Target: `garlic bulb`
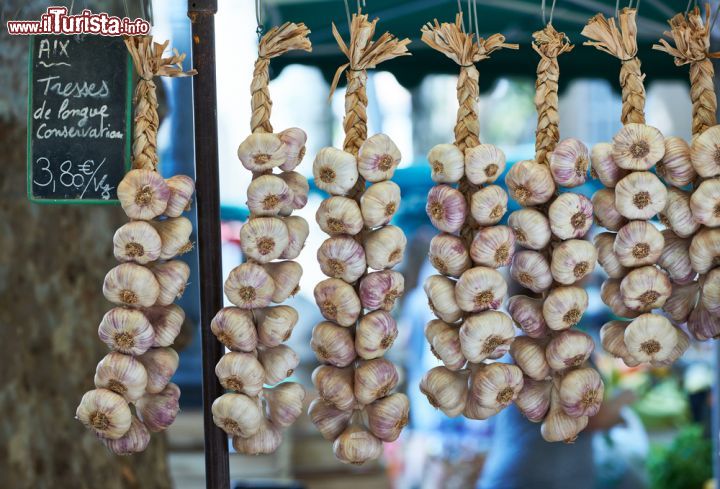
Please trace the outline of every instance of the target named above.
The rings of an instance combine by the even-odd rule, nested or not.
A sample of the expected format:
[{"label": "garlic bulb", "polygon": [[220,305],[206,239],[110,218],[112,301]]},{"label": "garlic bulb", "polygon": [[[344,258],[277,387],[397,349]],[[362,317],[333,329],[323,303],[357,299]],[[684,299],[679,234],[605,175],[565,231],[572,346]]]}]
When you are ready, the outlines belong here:
[{"label": "garlic bulb", "polygon": [[355,350],[360,357],[367,360],[381,357],[390,348],[397,337],[398,331],[396,322],[388,312],[382,310],[378,310],[365,315],[361,318],[356,327],[355,336]]},{"label": "garlic bulb", "polygon": [[320,150],[317,154],[313,164],[313,170],[314,182],[317,187],[333,195],[344,195],[350,191],[355,185],[359,176],[355,156],[344,151],[331,147],[327,147]]},{"label": "garlic bulb", "polygon": [[462,353],[470,362],[479,363],[488,358],[497,359],[507,353],[515,337],[515,331],[511,320],[505,313],[496,311],[486,311],[466,317],[459,331],[459,337]]},{"label": "garlic bulb", "polygon": [[393,363],[383,358],[379,358],[371,360],[365,360],[361,362],[355,367],[354,382],[354,389],[355,397],[360,404],[366,405],[389,394],[391,390],[395,388],[399,380],[397,369]]},{"label": "garlic bulb", "polygon": [[225,393],[214,401],[212,405],[212,412],[214,423],[229,435],[234,436],[239,436],[246,438],[251,436],[258,432],[262,422],[263,416],[256,400],[243,394],[231,393]]},{"label": "garlic bulb", "polygon": [[457,283],[455,289],[455,298],[460,309],[467,312],[479,312],[491,309],[498,309],[504,300],[507,293],[507,285],[502,275],[494,269],[485,267],[475,267],[468,270],[462,274]]},{"label": "garlic bulb", "polygon": [[343,369],[326,365],[321,365],[314,370],[312,374],[312,381],[320,397],[328,404],[341,411],[350,411],[355,407],[356,402],[353,383],[354,371],[352,367],[343,368]]},{"label": "garlic bulb", "polygon": [[711,313],[716,314],[720,313],[720,268],[715,268],[706,275],[702,288],[702,293],[701,295],[702,303],[707,310]]},{"label": "garlic bulb", "polygon": [[456,371],[466,366],[467,360],[462,350],[459,327],[450,325],[438,320],[432,320],[425,326],[425,336],[431,348],[431,352],[450,370]]},{"label": "garlic bulb", "polygon": [[517,295],[512,297],[508,300],[507,307],[508,311],[515,322],[523,331],[527,335],[532,338],[541,338],[547,335],[549,331],[542,312],[543,304],[543,299],[537,299],[522,295]]},{"label": "garlic bulb", "polygon": [[551,371],[549,366],[545,357],[545,346],[543,342],[526,336],[520,336],[515,339],[510,347],[510,354],[517,365],[522,371],[524,375],[534,380],[543,380],[549,377]]},{"label": "garlic bulb", "polygon": [[342,326],[352,326],[357,320],[361,311],[361,303],[353,287],[349,284],[339,279],[330,278],[318,283],[314,290],[315,303],[319,306],[321,314],[327,319],[335,322]]},{"label": "garlic bulb", "polygon": [[514,232],[517,243],[526,248],[534,250],[540,250],[546,247],[551,238],[551,231],[549,221],[542,212],[534,209],[523,209],[512,212],[508,219],[508,225]]},{"label": "garlic bulb", "polygon": [[631,322],[625,329],[624,340],[629,353],[636,360],[642,362],[662,361],[669,358],[678,341],[676,330],[667,318],[656,314],[642,314]]},{"label": "garlic bulb", "polygon": [[289,128],[279,133],[278,136],[284,144],[286,148],[287,156],[286,161],[279,167],[285,172],[289,172],[298,166],[302,161],[305,155],[306,151],[305,145],[307,140],[307,135],[301,128]]},{"label": "garlic bulb", "polygon": [[683,138],[675,137],[667,137],[665,140],[665,153],[661,161],[656,164],[656,170],[663,180],[669,184],[678,187],[683,187],[693,182],[696,178],[697,174],[692,164],[690,153],[690,148]]},{"label": "garlic bulb", "polygon": [[261,264],[266,263],[279,258],[289,243],[289,236],[288,229],[284,222],[280,219],[272,217],[260,217],[251,219],[243,225],[240,231],[240,242],[242,251],[247,257],[252,259]]},{"label": "garlic bulb", "polygon": [[256,396],[262,391],[264,382],[265,374],[264,369],[254,354],[250,353],[233,352],[229,352],[221,357],[215,368],[215,373],[223,388],[252,397]]},{"label": "garlic bulb", "polygon": [[696,340],[703,341],[720,337],[720,319],[717,314],[711,313],[705,306],[701,301],[692,311],[687,321],[687,328]]},{"label": "garlic bulb", "polygon": [[594,240],[594,244],[598,251],[598,262],[606,273],[611,278],[620,278],[625,276],[628,271],[620,262],[613,249],[616,235],[614,233],[604,232],[595,236]]},{"label": "garlic bulb", "polygon": [[486,420],[500,412],[503,408],[498,406],[490,408],[481,405],[479,401],[472,396],[468,396],[462,415],[468,419],[477,420]]},{"label": "garlic bulb", "polygon": [[251,455],[265,455],[274,453],[280,445],[282,441],[282,435],[276,426],[265,418],[261,418],[257,432],[250,436],[233,436],[232,441],[233,448],[240,454]]},{"label": "garlic bulb", "polygon": [[[668,190],[668,196],[666,205],[663,211],[659,216],[660,221],[675,232],[678,236],[685,237],[691,237],[700,227],[700,222],[694,214],[693,205],[689,193],[679,189],[670,187]],[[693,193],[693,199],[697,195],[698,189]]]},{"label": "garlic bulb", "polygon": [[323,242],[317,252],[317,258],[321,271],[329,277],[341,279],[346,282],[353,283],[361,277],[367,271],[367,266],[364,247],[353,238],[349,236],[341,235],[331,237]]},{"label": "garlic bulb", "polygon": [[610,309],[613,314],[620,317],[629,318],[635,318],[641,313],[629,308],[624,302],[620,287],[621,279],[609,279],[604,281],[601,287],[601,299]]},{"label": "garlic bulb", "polygon": [[292,307],[283,305],[266,308],[259,310],[253,311],[257,324],[257,334],[258,340],[264,347],[275,347],[288,340],[299,319],[298,312]]},{"label": "garlic bulb", "polygon": [[645,221],[631,221],[620,229],[615,238],[613,248],[614,253],[621,265],[628,267],[636,267],[655,264],[661,255],[665,244],[664,236],[655,227],[652,223]]},{"label": "garlic bulb", "polygon": [[263,267],[273,280],[275,287],[271,300],[275,303],[281,303],[298,293],[300,288],[299,284],[303,273],[303,270],[300,264],[294,261],[287,260],[287,261],[274,262],[265,264]]},{"label": "garlic bulb", "polygon": [[437,185],[430,189],[427,197],[426,212],[433,226],[441,231],[449,233],[454,233],[460,230],[466,219],[468,212],[466,199],[460,191],[447,185]]},{"label": "garlic bulb", "polygon": [[593,221],[593,204],[589,199],[582,195],[568,192],[560,194],[551,204],[548,211],[550,226],[554,235],[563,240],[584,237],[591,228]]},{"label": "garlic bulb", "polygon": [[253,309],[267,307],[271,302],[276,287],[274,282],[268,272],[261,266],[251,262],[246,262],[234,268],[230,273],[224,284],[224,291],[227,297],[233,304],[242,309]]},{"label": "garlic bulb", "polygon": [[629,321],[613,320],[603,325],[600,331],[600,339],[604,350],[615,357],[624,359],[629,357],[629,352],[625,343],[624,338],[625,330],[630,323]]},{"label": "garlic bulb", "polygon": [[156,305],[161,306],[167,306],[173,303],[183,295],[190,273],[190,267],[184,262],[180,260],[172,260],[165,262],[156,264],[152,266],[151,270],[157,279],[160,289]]},{"label": "garlic bulb", "polygon": [[156,171],[143,169],[133,169],[128,172],[118,185],[117,190],[118,199],[126,215],[132,219],[145,221],[156,218],[164,213],[171,195],[170,189],[160,174]]},{"label": "garlic bulb", "polygon": [[149,307],[155,304],[161,291],[157,280],[151,271],[143,266],[132,263],[123,263],[110,270],[105,277],[103,285],[103,294],[107,300],[118,305],[132,307]]},{"label": "garlic bulb", "polygon": [[643,124],[627,123],[618,131],[613,139],[613,160],[620,168],[638,171],[648,170],[664,157],[665,149],[665,141],[660,131],[653,127]]},{"label": "garlic bulb", "polygon": [[359,233],[363,228],[364,222],[362,213],[360,208],[355,200],[346,197],[338,196],[333,196],[321,202],[316,213],[316,219],[322,231],[332,236],[340,234],[355,235]]},{"label": "garlic bulb", "polygon": [[372,231],[365,236],[364,245],[367,263],[369,267],[375,270],[381,270],[393,267],[401,262],[404,256],[405,248],[407,244],[407,240],[402,230],[398,227],[390,225]]},{"label": "garlic bulb", "polygon": [[650,172],[632,172],[622,179],[615,187],[615,206],[620,213],[628,219],[647,220],[664,210],[667,202],[667,190],[657,176]]},{"label": "garlic bulb", "polygon": [[444,367],[439,366],[431,369],[424,375],[420,383],[420,390],[427,398],[429,403],[434,407],[440,410],[449,417],[457,417],[462,413],[465,407],[468,390],[468,375],[467,371],[454,372]]},{"label": "garlic bulb", "polygon": [[282,344],[272,348],[266,348],[258,351],[258,359],[265,371],[265,384],[274,385],[292,376],[299,363],[299,357],[295,351],[285,345]]},{"label": "garlic bulb", "polygon": [[630,271],[622,280],[620,284],[620,290],[625,305],[631,309],[642,312],[648,312],[653,309],[662,307],[672,291],[672,285],[666,273],[659,269],[653,266],[647,266]]},{"label": "garlic bulb", "polygon": [[696,281],[683,285],[673,284],[672,293],[663,306],[663,310],[674,323],[679,324],[686,322],[690,314],[696,308],[699,292],[699,285]]},{"label": "garlic bulb", "polygon": [[704,274],[708,272],[720,262],[720,229],[709,229],[705,228],[698,232],[692,239],[689,249],[690,260],[693,268],[697,273]]},{"label": "garlic bulb", "polygon": [[364,428],[356,425],[351,425],[342,432],[335,440],[333,444],[333,453],[337,459],[346,464],[361,465],[369,461],[377,459],[382,453],[382,442],[376,437]]},{"label": "garlic bulb", "polygon": [[361,197],[360,202],[361,211],[365,226],[371,229],[388,224],[391,220],[399,208],[401,199],[401,194],[400,187],[395,183],[391,181],[384,181],[368,187]]},{"label": "garlic bulb", "polygon": [[345,367],[351,364],[356,358],[356,352],[354,346],[354,339],[350,329],[326,321],[318,324],[313,328],[310,345],[316,356],[319,361],[338,367]]},{"label": "garlic bulb", "polygon": [[569,372],[562,378],[558,392],[559,401],[565,413],[572,417],[595,416],[600,409],[603,400],[604,386],[603,382],[598,372],[592,368],[581,368]]},{"label": "garlic bulb", "polygon": [[375,134],[364,141],[358,151],[357,164],[358,170],[360,174],[366,181],[375,183],[391,179],[401,159],[400,151],[390,137],[384,134]]},{"label": "garlic bulb", "polygon": [[227,348],[233,351],[248,352],[254,351],[257,347],[258,337],[253,318],[252,312],[235,307],[227,307],[220,310],[215,316],[211,322],[211,330],[218,340]]},{"label": "garlic bulb", "polygon": [[476,232],[470,248],[470,255],[475,264],[485,266],[492,268],[498,268],[509,265],[513,261],[513,257],[515,248],[515,239],[513,230],[506,226],[491,226],[493,227],[481,228]]},{"label": "garlic bulb", "polygon": [[366,410],[368,418],[368,427],[371,433],[380,440],[387,442],[395,441],[399,436],[402,430],[409,423],[409,400],[406,395],[399,393],[394,393],[384,398],[377,400],[366,406]]},{"label": "garlic bulb", "polygon": [[287,427],[294,423],[297,418],[301,415],[303,408],[303,402],[306,396],[306,392],[300,384],[292,382],[285,382],[271,389],[263,389],[263,398],[265,399],[268,409],[268,417],[272,424],[281,427]]},{"label": "garlic bulb", "polygon": [[285,208],[289,207],[291,204],[292,195],[289,187],[285,181],[276,175],[268,174],[259,176],[251,181],[247,189],[247,205],[252,216],[277,216]]},{"label": "garlic bulb", "polygon": [[571,188],[579,186],[585,183],[589,164],[589,159],[588,148],[580,141],[574,138],[568,138],[557,144],[555,148],[549,156],[549,164],[554,180],[559,186]]},{"label": "garlic bulb", "polygon": [[113,238],[114,254],[115,258],[121,262],[127,262],[131,261],[142,265],[156,260],[160,257],[161,249],[161,241],[160,236],[152,225],[144,221],[132,221],[120,227],[115,233]]},{"label": "garlic bulb", "polygon": [[720,127],[714,126],[709,128],[693,139],[691,146],[691,158],[692,164],[697,174],[704,178],[712,178],[720,175],[720,160],[717,153],[717,141],[720,140]]},{"label": "garlic bulb", "polygon": [[592,197],[592,203],[597,222],[600,226],[612,231],[617,231],[625,225],[628,221],[615,207],[615,190],[610,188],[604,188],[595,192]]},{"label": "garlic bulb", "polygon": [[696,275],[692,267],[689,251],[690,241],[685,239],[681,239],[670,230],[665,229],[662,233],[665,241],[665,245],[658,260],[658,265],[664,269],[668,274],[674,285],[681,285],[689,283],[693,281]]},{"label": "garlic bulb", "polygon": [[76,418],[86,427],[102,438],[117,440],[127,433],[131,425],[132,417],[130,409],[125,399],[120,395],[107,389],[97,389],[85,392],[76,411]]},{"label": "garlic bulb", "polygon": [[305,245],[305,242],[309,234],[309,226],[307,222],[304,218],[297,216],[288,216],[284,220],[288,233],[288,243],[280,257],[282,259],[287,259],[291,260],[297,258]]},{"label": "garlic bulb", "polygon": [[556,371],[563,371],[569,368],[582,366],[588,360],[594,349],[594,343],[591,337],[584,333],[573,329],[569,329],[561,332],[556,336],[551,339],[546,348],[546,359],[551,368]]},{"label": "garlic bulb", "polygon": [[587,309],[589,301],[588,295],[584,288],[573,286],[560,286],[550,290],[543,303],[542,307],[542,311],[547,327],[556,331],[564,330],[578,325],[581,320],[584,313]]},{"label": "garlic bulb", "polygon": [[161,393],[153,394],[147,394],[140,399],[135,405],[137,414],[139,418],[150,432],[161,432],[168,428],[174,421],[179,411],[180,388],[176,385],[170,382]]},{"label": "garlic bulb", "polygon": [[448,234],[443,233],[433,237],[430,243],[428,257],[431,264],[441,273],[449,276],[458,277],[472,265],[468,252],[461,238]]},{"label": "garlic bulb", "polygon": [[550,266],[544,255],[539,252],[528,250],[524,250],[515,254],[510,271],[512,278],[524,287],[531,290],[536,293],[540,293],[547,290],[552,284],[553,279],[550,270]]},{"label": "garlic bulb", "polygon": [[685,332],[680,329],[676,328],[677,338],[677,342],[675,347],[672,352],[668,358],[662,361],[658,362],[652,362],[651,365],[656,366],[670,366],[681,357],[688,349],[690,345],[690,338]]},{"label": "garlic bulb", "polygon": [[147,448],[150,440],[150,433],[147,428],[137,417],[133,417],[131,423],[129,430],[121,437],[115,440],[104,438],[100,438],[104,445],[114,454],[123,456],[141,452]]},{"label": "garlic bulb", "polygon": [[591,167],[591,173],[594,177],[599,179],[603,185],[608,188],[614,188],[621,179],[628,174],[628,171],[619,167],[615,162],[613,158],[613,145],[609,143],[599,143],[592,148],[591,157],[592,166]]},{"label": "garlic bulb", "polygon": [[179,357],[177,353],[174,349],[168,347],[154,348],[149,350],[137,358],[145,368],[147,376],[146,392],[150,394],[157,394],[161,392],[166,388],[177,369],[179,364]]},{"label": "garlic bulb", "polygon": [[453,323],[459,320],[462,316],[462,311],[458,305],[455,294],[455,282],[447,277],[440,275],[432,275],[426,279],[423,287],[428,299],[429,307],[438,318],[447,323]]},{"label": "garlic bulb", "polygon": [[557,389],[553,387],[550,394],[550,409],[541,426],[541,433],[544,440],[548,442],[558,442],[563,441],[567,443],[573,442],[582,430],[588,425],[588,416],[572,417],[567,414],[562,407]]},{"label": "garlic bulb", "polygon": [[195,190],[195,183],[193,179],[186,175],[175,175],[165,180],[170,190],[170,196],[167,207],[163,213],[168,217],[179,217],[186,211],[190,210],[191,203],[193,194]]},{"label": "garlic bulb", "polygon": [[400,298],[404,292],[404,279],[402,274],[392,270],[384,270],[382,271],[369,273],[360,280],[359,293],[361,303],[364,308],[370,311],[381,309],[388,311],[392,310],[398,298]]},{"label": "garlic bulb", "polygon": [[588,275],[594,270],[597,259],[597,250],[590,242],[582,240],[573,239],[562,242],[552,251],[551,268],[551,272],[554,279],[558,282],[565,285],[571,285],[581,280]]},{"label": "garlic bulb", "polygon": [[720,226],[720,180],[716,179],[710,179],[702,182],[693,192],[690,202],[690,206],[692,210],[692,216],[697,223],[710,227],[716,227]]},{"label": "garlic bulb", "polygon": [[283,164],[287,161],[288,153],[288,148],[277,135],[268,133],[262,133],[258,132],[250,135],[239,145],[237,153],[242,165],[248,170],[254,172],[263,172],[279,166]]},{"label": "garlic bulb", "polygon": [[101,341],[113,350],[124,354],[136,356],[143,354],[152,346],[154,338],[154,331],[144,314],[137,310],[121,308],[113,308],[105,314],[98,328],[98,335]]},{"label": "garlic bulb", "polygon": [[162,347],[171,346],[180,333],[185,319],[185,313],[181,307],[175,304],[167,306],[155,306],[141,310],[153,328],[154,334],[152,347]]},{"label": "garlic bulb", "polygon": [[545,417],[549,409],[550,403],[550,394],[552,387],[552,381],[536,381],[525,377],[523,387],[516,398],[515,403],[523,415],[530,421],[536,423],[541,422]]},{"label": "garlic bulb", "polygon": [[285,182],[289,190],[289,198],[287,202],[280,212],[283,215],[289,215],[292,211],[304,208],[307,203],[309,191],[309,185],[306,178],[299,173],[292,171],[286,171],[276,175]]},{"label": "garlic bulb", "polygon": [[518,366],[497,362],[481,366],[471,377],[471,385],[468,398],[472,399],[485,408],[498,409],[502,409],[514,401],[523,386],[523,377],[522,372]]},{"label": "garlic bulb", "polygon": [[522,206],[533,206],[542,204],[547,202],[553,197],[555,190],[555,185],[549,168],[545,165],[530,160],[526,160],[513,164],[505,177],[505,181],[511,197]]},{"label": "garlic bulb", "polygon": [[308,409],[308,413],[313,423],[326,440],[334,440],[345,430],[354,412],[350,410],[341,410],[326,402],[320,398],[312,400]]},{"label": "garlic bulb", "polygon": [[481,144],[465,150],[465,173],[469,181],[475,185],[481,185],[494,182],[498,179],[505,170],[506,160],[504,152],[496,146],[491,144]]},{"label": "garlic bulb", "polygon": [[465,162],[464,161],[465,157],[462,151],[456,146],[452,144],[438,144],[431,149],[427,156],[431,170],[431,177],[434,182],[441,183],[456,183],[463,177],[464,173]]},{"label": "garlic bulb", "polygon": [[135,402],[144,394],[148,378],[145,368],[139,361],[131,356],[114,352],[110,352],[97,365],[94,381],[95,387],[99,389],[104,388],[123,396],[128,403]]},{"label": "garlic bulb", "polygon": [[470,200],[470,213],[477,223],[482,226],[491,226],[496,224],[500,221],[507,211],[508,197],[507,193],[500,186],[494,185],[489,185],[478,190],[473,193]]},{"label": "garlic bulb", "polygon": [[185,217],[179,217],[175,218],[171,218],[160,221],[151,221],[150,223],[158,233],[161,239],[162,246],[161,248],[160,259],[167,260],[186,253],[192,249],[193,245],[190,239],[193,229],[191,221]]}]

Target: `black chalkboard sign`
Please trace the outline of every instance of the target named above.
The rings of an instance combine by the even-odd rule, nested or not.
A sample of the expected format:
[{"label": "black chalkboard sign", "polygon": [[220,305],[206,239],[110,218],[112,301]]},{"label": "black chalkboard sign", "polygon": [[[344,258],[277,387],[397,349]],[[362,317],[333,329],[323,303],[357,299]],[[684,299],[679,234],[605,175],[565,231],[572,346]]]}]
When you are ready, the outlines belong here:
[{"label": "black chalkboard sign", "polygon": [[116,189],[130,165],[132,110],[132,68],[130,56],[121,37],[59,35],[31,36],[28,85],[28,134],[27,138],[28,196],[33,202],[48,203],[117,203]]}]

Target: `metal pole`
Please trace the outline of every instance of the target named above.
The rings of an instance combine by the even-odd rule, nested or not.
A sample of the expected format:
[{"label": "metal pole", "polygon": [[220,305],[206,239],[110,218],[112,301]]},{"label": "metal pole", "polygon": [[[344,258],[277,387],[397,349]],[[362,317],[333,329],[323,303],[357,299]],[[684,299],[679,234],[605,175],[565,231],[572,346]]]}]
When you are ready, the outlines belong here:
[{"label": "metal pole", "polygon": [[218,164],[216,76],[214,16],[217,11],[217,0],[188,0],[188,13],[192,26],[192,52],[193,64],[199,73],[193,79],[194,117],[198,227],[198,241],[200,281],[200,310],[202,349],[202,379],[206,484],[207,489],[229,489],[230,485],[227,435],[212,422],[211,407],[213,401],[222,394],[223,390],[214,372],[214,367],[223,354],[223,348],[211,332],[210,323],[216,312],[223,307],[223,284],[221,256],[220,211]]}]

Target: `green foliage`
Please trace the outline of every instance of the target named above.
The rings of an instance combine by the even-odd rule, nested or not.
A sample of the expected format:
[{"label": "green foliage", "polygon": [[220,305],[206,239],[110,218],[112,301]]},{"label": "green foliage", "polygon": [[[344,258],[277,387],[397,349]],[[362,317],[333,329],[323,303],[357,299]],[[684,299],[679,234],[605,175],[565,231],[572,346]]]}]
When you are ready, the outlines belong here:
[{"label": "green foliage", "polygon": [[712,477],[712,442],[704,436],[700,426],[689,426],[682,429],[672,443],[666,447],[653,447],[648,462],[648,468],[652,489],[697,489],[702,488],[705,482]]}]

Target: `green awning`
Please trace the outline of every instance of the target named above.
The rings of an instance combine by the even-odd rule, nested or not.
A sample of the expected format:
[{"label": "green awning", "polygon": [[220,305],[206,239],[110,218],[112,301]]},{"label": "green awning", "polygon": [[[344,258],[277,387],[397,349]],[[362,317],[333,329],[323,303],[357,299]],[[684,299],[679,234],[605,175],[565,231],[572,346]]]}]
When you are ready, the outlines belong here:
[{"label": "green awning", "polygon": [[[452,61],[420,42],[420,27],[436,18],[441,22],[453,22],[457,9],[457,0],[367,0],[366,12],[373,18],[379,17],[378,32],[388,31],[402,38],[407,37],[412,40],[409,49],[413,55],[384,63],[380,68],[392,72],[403,86],[415,87],[428,74],[444,73],[457,74],[459,68]],[[492,58],[479,64],[481,89],[486,89],[499,77],[514,76],[534,78],[538,57],[530,45],[532,33],[542,27],[541,0],[479,0],[478,5],[478,21],[482,38],[496,32],[504,34],[509,42],[521,44],[519,51],[503,50],[493,54]],[[329,82],[337,68],[346,61],[337,46],[331,32],[331,22],[335,22],[342,35],[347,39],[348,27],[344,0],[266,0],[266,23],[273,26],[285,21],[304,22],[312,31],[313,53],[291,52],[272,61],[273,72],[277,74],[287,65],[297,63],[319,67]],[[552,23],[558,31],[565,32],[576,46],[573,52],[560,57],[561,87],[567,87],[569,81],[578,78],[600,78],[610,80],[614,86],[618,86],[619,61],[611,56],[581,44],[586,39],[579,35],[585,23],[598,12],[608,15],[614,15],[615,4],[614,0],[562,0],[557,2]],[[687,0],[643,0],[640,4],[638,27],[639,54],[648,84],[661,79],[688,79],[688,67],[675,67],[671,56],[651,49],[667,28],[667,19],[686,8]],[[353,0],[349,0],[351,8],[357,3]]]}]

